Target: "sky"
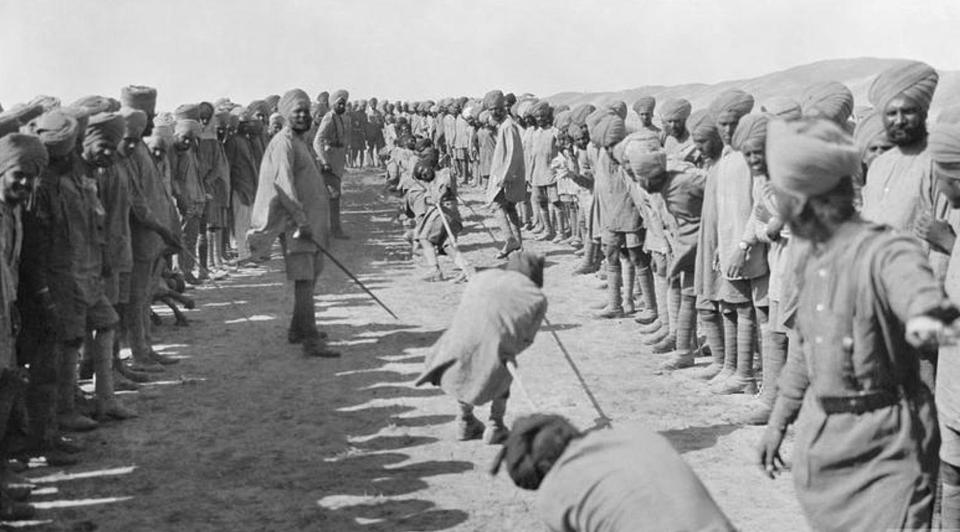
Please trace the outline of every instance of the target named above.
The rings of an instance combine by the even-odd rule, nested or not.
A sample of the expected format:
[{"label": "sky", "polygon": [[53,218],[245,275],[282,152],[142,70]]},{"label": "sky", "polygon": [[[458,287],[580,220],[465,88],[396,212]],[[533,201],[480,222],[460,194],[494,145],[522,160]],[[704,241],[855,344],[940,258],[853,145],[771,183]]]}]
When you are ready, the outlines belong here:
[{"label": "sky", "polygon": [[0,0],[0,52],[0,103],[7,107],[42,93],[57,96],[67,103],[90,93],[118,97],[121,87],[132,83],[157,87],[160,109],[225,96],[242,103],[299,86],[310,94],[346,88],[354,98],[421,100],[450,96],[479,96],[493,88],[542,96],[568,91],[611,91],[643,86],[744,79],[824,59],[856,57],[910,58],[925,61],[942,70],[960,70],[955,34],[960,26],[960,0],[939,0],[289,0]]}]

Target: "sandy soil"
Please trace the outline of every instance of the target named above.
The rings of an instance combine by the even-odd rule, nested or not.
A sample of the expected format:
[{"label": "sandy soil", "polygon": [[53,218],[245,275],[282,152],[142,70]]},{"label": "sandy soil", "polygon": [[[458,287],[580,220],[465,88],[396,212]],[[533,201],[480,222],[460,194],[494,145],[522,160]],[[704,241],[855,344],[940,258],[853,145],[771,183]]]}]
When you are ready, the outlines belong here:
[{"label": "sandy soil", "polygon": [[[188,531],[292,530],[343,531],[543,531],[533,510],[533,493],[516,489],[505,475],[494,479],[486,473],[496,449],[479,442],[458,443],[451,438],[456,403],[436,390],[412,388],[426,349],[436,340],[458,303],[463,284],[421,282],[425,269],[412,261],[394,219],[395,204],[380,196],[380,180],[373,172],[357,172],[346,180],[345,220],[354,240],[336,245],[335,253],[402,317],[396,322],[330,264],[317,289],[317,319],[345,355],[339,360],[304,359],[285,339],[292,299],[279,259],[192,292],[198,303],[189,329],[161,326],[155,334],[165,353],[184,359],[166,374],[171,383],[153,385],[123,399],[142,414],[139,419],[110,425],[81,438],[89,447],[83,463],[64,472],[93,472],[135,465],[127,474],[46,482],[58,493],[33,498],[45,502],[131,497],[121,501],[40,510],[40,518],[53,521],[33,530]],[[576,260],[568,248],[535,242],[529,246],[549,257],[545,285],[550,304],[548,317],[574,357],[613,424],[638,423],[667,437],[692,466],[736,525],[747,531],[805,529],[788,474],[774,482],[764,478],[753,464],[753,448],[763,429],[734,424],[749,398],[714,396],[684,374],[654,376],[658,358],[644,351],[632,320],[592,321],[588,304],[603,298],[592,278],[570,276]],[[520,360],[523,381],[540,410],[564,414],[585,428],[597,417],[550,335],[543,332]],[[493,243],[469,210],[464,209],[467,231],[460,244],[477,267],[496,267]],[[479,193],[469,188],[462,193],[492,228]],[[530,411],[517,396],[508,417]],[[28,473],[36,479],[59,472],[42,466]]]}]

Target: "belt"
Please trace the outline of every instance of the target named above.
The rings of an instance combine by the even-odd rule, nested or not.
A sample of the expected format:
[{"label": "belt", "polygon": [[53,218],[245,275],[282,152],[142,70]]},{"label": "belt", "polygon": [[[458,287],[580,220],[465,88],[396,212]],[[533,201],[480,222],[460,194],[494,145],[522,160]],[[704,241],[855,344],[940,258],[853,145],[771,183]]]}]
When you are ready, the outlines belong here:
[{"label": "belt", "polygon": [[853,414],[861,414],[897,404],[900,400],[900,395],[896,393],[884,390],[879,391],[861,392],[856,395],[836,396],[820,396],[817,398],[825,413],[830,414],[840,414],[844,413]]}]

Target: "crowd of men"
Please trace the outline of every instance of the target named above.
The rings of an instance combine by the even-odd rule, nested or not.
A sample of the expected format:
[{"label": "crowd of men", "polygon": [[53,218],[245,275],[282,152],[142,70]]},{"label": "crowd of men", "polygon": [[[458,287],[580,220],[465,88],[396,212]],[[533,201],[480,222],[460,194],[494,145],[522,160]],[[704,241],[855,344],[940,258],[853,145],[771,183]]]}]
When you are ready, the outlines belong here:
[{"label": "crowd of men", "polygon": [[[330,238],[349,239],[341,222],[341,190],[346,168],[383,167],[388,190],[399,197],[408,242],[428,266],[427,281],[444,279],[439,256],[450,255],[465,279],[475,274],[455,243],[462,230],[460,186],[477,186],[500,224],[500,259],[521,251],[525,238],[574,247],[581,256],[575,274],[596,274],[606,295],[596,319],[634,318],[623,331],[626,340],[663,357],[658,372],[688,371],[716,394],[757,394],[753,409],[743,422],[768,426],[757,455],[770,477],[780,469],[778,449],[788,425],[800,417],[794,463],[798,497],[813,528],[855,530],[930,526],[939,474],[943,525],[960,526],[960,396],[951,383],[960,370],[954,345],[959,259],[954,251],[960,218],[960,110],[943,109],[927,134],[928,112],[939,77],[926,63],[909,62],[880,73],[869,92],[869,106],[855,107],[851,90],[839,82],[814,83],[797,98],[777,97],[760,102],[740,89],[725,90],[707,107],[694,111],[688,100],[645,97],[633,102],[630,122],[626,101],[560,107],[534,97],[491,91],[481,99],[451,98],[433,102],[350,101],[346,90],[311,98],[299,88],[242,106],[225,99],[180,105],[173,112],[156,113],[157,90],[140,86],[123,87],[119,99],[93,95],[67,105],[45,96],[0,113],[0,317],[0,419],[5,457],[44,456],[51,465],[75,464],[83,448],[62,433],[95,429],[100,422],[137,416],[114,397],[117,387],[134,387],[178,361],[155,351],[151,344],[151,303],[177,274],[192,285],[265,258],[279,239],[295,301],[287,337],[308,356],[336,357],[314,317],[313,298]],[[0,520],[30,516],[21,478],[7,466],[0,477]],[[481,437],[468,407],[458,420],[463,440]],[[77,392],[80,376],[96,377],[92,401]],[[501,414],[495,441],[508,438]],[[121,344],[130,348],[130,360],[119,360]]]}]

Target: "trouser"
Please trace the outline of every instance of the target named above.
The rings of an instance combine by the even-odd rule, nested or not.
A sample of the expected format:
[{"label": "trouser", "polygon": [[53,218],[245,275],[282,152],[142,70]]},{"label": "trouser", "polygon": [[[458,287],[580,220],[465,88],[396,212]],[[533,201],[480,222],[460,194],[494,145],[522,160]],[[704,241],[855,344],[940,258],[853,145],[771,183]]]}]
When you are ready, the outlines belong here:
[{"label": "trouser", "polygon": [[29,328],[22,331],[17,341],[18,360],[21,365],[29,365],[29,380],[26,392],[26,403],[29,420],[29,437],[32,447],[46,447],[57,435],[56,417],[57,391],[59,374],[58,369],[61,364],[61,346],[53,335]]},{"label": "trouser", "polygon": [[157,257],[148,261],[135,260],[131,274],[130,301],[125,310],[125,322],[127,326],[127,342],[135,359],[142,360],[148,355],[150,348],[148,341],[149,335],[149,314],[152,302],[152,292],[155,279],[162,259]]},{"label": "trouser", "polygon": [[505,241],[514,241],[518,243],[522,242],[520,227],[520,221],[515,204],[507,201],[499,197],[495,203],[497,211],[497,217]]}]

